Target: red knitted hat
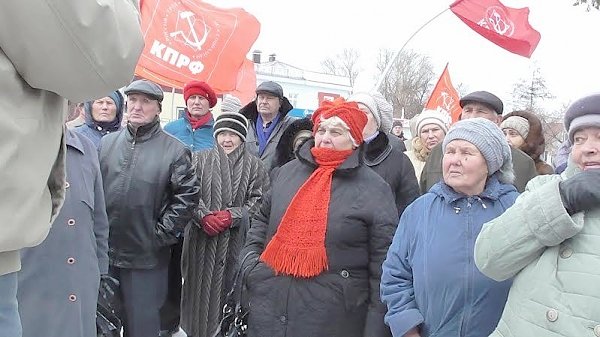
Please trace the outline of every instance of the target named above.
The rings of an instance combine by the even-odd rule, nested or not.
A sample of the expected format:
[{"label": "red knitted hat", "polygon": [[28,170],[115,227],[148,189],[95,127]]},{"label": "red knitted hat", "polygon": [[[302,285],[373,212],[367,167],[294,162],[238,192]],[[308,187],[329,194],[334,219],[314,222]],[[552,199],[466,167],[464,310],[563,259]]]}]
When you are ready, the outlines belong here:
[{"label": "red knitted hat", "polygon": [[208,100],[210,108],[214,107],[217,102],[217,98],[215,93],[211,87],[206,83],[202,81],[191,81],[186,83],[183,91],[184,99],[187,103],[188,98],[193,95],[199,95],[206,98]]},{"label": "red knitted hat", "polygon": [[313,133],[316,133],[321,122],[321,118],[326,119],[336,116],[344,121],[349,128],[352,138],[360,145],[363,141],[363,137],[362,132],[368,120],[365,113],[361,110],[359,108],[356,102],[349,102],[340,97],[332,101],[324,101],[318,109],[313,113],[312,120],[314,125],[313,129]]}]

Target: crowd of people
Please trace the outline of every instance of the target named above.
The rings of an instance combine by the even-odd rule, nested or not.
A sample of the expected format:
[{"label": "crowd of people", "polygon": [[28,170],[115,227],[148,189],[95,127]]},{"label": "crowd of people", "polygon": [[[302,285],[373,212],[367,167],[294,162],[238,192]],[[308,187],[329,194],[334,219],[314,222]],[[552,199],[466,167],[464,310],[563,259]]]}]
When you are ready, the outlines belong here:
[{"label": "crowd of people", "polygon": [[[542,160],[545,147],[542,121],[531,110],[505,113],[502,99],[487,91],[475,91],[460,98],[461,119],[453,123],[444,111],[424,110],[410,121],[413,139],[405,139],[402,126],[393,121],[394,108],[379,92],[358,92],[323,103],[306,119],[289,116],[292,106],[280,84],[269,80],[257,86],[255,99],[245,105],[233,95],[218,96],[208,82],[190,81],[182,88],[186,108],[182,117],[162,126],[163,87],[147,79],[130,80],[143,42],[134,8],[118,0],[114,12],[70,0],[56,4],[61,10],[10,3],[0,14],[1,24],[23,25],[23,37],[18,44],[0,32],[1,131],[6,137],[0,146],[3,182],[0,207],[6,223],[0,227],[0,335],[12,337],[118,337],[168,337],[182,328],[189,337],[221,337],[234,300],[235,327],[250,337],[293,337],[578,336],[600,336],[600,96],[598,92],[575,100],[563,113],[567,136],[556,168]],[[35,14],[47,21],[48,41],[18,19]],[[116,23],[114,27],[84,26],[76,10]],[[49,41],[71,47],[65,59],[48,60]],[[80,115],[67,123],[63,114],[67,99],[76,103]],[[128,33],[131,43],[126,47],[109,37]],[[40,55],[49,66],[40,71]]]}]

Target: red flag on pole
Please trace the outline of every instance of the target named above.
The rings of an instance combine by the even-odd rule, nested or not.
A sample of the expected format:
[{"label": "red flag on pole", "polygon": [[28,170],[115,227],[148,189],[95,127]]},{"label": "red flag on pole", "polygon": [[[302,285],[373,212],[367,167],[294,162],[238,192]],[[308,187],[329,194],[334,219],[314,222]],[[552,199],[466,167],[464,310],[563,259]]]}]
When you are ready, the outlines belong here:
[{"label": "red flag on pole", "polygon": [[242,104],[245,105],[253,100],[256,96],[255,89],[256,91],[256,73],[254,67],[254,62],[250,60],[245,59],[242,66],[239,70],[235,89],[229,93],[239,98]]},{"label": "red flag on pole", "polygon": [[462,111],[459,102],[460,98],[456,90],[452,84],[448,70],[448,65],[447,63],[439,79],[434,88],[430,97],[425,106],[426,109],[437,110],[446,113],[450,115],[453,123],[457,121]]},{"label": "red flag on pole", "polygon": [[249,50],[258,37],[260,25],[255,17],[240,8],[222,9],[197,0],[142,0],[141,5],[142,27],[145,39],[145,46],[136,68],[136,74],[166,86],[180,88],[190,80],[207,81],[216,92],[225,92],[235,90],[239,72]]},{"label": "red flag on pole", "polygon": [[452,12],[477,33],[499,46],[513,53],[529,58],[537,46],[541,38],[540,33],[533,28],[528,22],[529,11],[528,7],[516,9],[504,6],[499,0],[458,0],[449,6]]}]

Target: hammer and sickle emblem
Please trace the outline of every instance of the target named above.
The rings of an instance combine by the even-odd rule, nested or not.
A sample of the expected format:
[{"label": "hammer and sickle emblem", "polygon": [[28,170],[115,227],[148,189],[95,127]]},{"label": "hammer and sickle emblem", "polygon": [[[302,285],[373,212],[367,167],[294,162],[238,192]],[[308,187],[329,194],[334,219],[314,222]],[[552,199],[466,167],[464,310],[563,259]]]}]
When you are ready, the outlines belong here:
[{"label": "hammer and sickle emblem", "polygon": [[184,11],[179,13],[179,17],[186,20],[189,27],[189,31],[187,34],[182,30],[180,30],[170,33],[170,36],[173,37],[181,36],[186,44],[200,51],[203,45],[206,41],[208,36],[208,30],[206,22],[202,21],[204,26],[204,31],[206,32],[202,37],[202,39],[199,39],[198,35],[194,28],[193,21],[194,13],[190,11]]}]

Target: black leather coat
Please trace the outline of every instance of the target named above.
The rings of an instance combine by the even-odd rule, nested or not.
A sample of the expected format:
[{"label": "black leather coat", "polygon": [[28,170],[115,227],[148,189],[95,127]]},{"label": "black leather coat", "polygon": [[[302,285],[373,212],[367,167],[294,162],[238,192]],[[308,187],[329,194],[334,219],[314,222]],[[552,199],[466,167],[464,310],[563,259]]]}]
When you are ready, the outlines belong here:
[{"label": "black leather coat", "polygon": [[102,140],[100,148],[100,163],[103,180],[110,229],[109,242],[109,256],[111,265],[121,268],[136,268],[149,269],[155,267],[161,261],[168,259],[168,246],[176,242],[178,236],[191,219],[193,209],[198,203],[200,189],[192,164],[190,150],[181,142],[163,131],[158,119],[135,130],[129,126],[115,133],[105,136]]}]

